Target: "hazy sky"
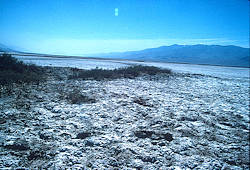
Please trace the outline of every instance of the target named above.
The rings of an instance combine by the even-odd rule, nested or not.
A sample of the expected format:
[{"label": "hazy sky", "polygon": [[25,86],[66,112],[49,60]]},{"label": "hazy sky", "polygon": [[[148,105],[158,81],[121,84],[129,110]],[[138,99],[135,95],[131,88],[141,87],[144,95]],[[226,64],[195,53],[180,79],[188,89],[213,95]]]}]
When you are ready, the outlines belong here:
[{"label": "hazy sky", "polygon": [[79,55],[83,54],[109,52],[133,50],[137,50],[165,45],[180,44],[206,44],[237,45],[245,47],[249,47],[249,0],[0,0],[0,43],[19,49],[36,52],[66,54]]}]

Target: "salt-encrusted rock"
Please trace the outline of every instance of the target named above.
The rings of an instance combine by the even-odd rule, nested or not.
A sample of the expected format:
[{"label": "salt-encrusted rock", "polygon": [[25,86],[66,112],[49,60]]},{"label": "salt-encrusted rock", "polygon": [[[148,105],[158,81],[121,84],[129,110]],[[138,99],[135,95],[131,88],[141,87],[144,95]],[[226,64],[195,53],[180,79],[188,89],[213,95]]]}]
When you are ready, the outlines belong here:
[{"label": "salt-encrusted rock", "polygon": [[145,130],[138,130],[140,131],[135,131],[134,134],[136,137],[141,138],[149,138],[153,140],[159,140],[163,139],[169,141],[170,143],[173,139],[173,135],[169,133],[158,132]]},{"label": "salt-encrusted rock", "polygon": [[89,140],[88,139],[85,143],[85,146],[88,146],[93,147],[95,144],[93,141]]},{"label": "salt-encrusted rock", "polygon": [[144,162],[155,163],[157,159],[155,157],[151,156],[138,156],[138,158],[142,160]]},{"label": "salt-encrusted rock", "polygon": [[45,151],[37,149],[35,150],[30,151],[30,154],[29,152],[27,159],[28,157],[28,161],[29,160],[44,159],[46,155]]},{"label": "salt-encrusted rock", "polygon": [[18,151],[25,151],[30,149],[29,143],[25,140],[24,139],[22,140],[10,141],[5,143],[4,146],[5,148]]},{"label": "salt-encrusted rock", "polygon": [[91,136],[91,133],[89,132],[81,132],[77,134],[76,138],[79,139],[84,139]]},{"label": "salt-encrusted rock", "polygon": [[134,134],[136,137],[141,138],[151,138],[154,132],[153,131],[141,130],[140,131],[136,131]]},{"label": "salt-encrusted rock", "polygon": [[39,135],[40,139],[47,140],[52,139],[52,136],[51,138],[50,134],[43,132],[39,132]]},{"label": "salt-encrusted rock", "polygon": [[171,142],[173,139],[173,135],[170,133],[166,133],[160,132],[162,133],[154,133],[154,135],[152,135],[152,139],[156,140],[160,140],[163,139],[169,142]]},{"label": "salt-encrusted rock", "polygon": [[[5,120],[0,123],[0,169],[24,167],[31,169],[114,169],[217,169],[249,169],[249,138],[248,95],[249,82],[245,80],[225,79],[195,75],[175,74],[171,76],[144,76],[133,79],[119,79],[106,81],[85,80],[69,80],[62,78],[56,78],[56,74],[70,75],[71,70],[67,68],[56,68],[51,71],[48,81],[38,85],[13,86],[12,92],[0,99],[0,120]],[[80,90],[81,94],[87,94],[98,100],[94,102],[75,104],[68,102],[64,95],[75,89]],[[26,140],[26,144],[20,144],[20,136]],[[26,103],[30,104],[30,110],[25,107]]]},{"label": "salt-encrusted rock", "polygon": [[53,113],[62,113],[62,109],[59,107],[55,107],[50,111]]},{"label": "salt-encrusted rock", "polygon": [[2,124],[6,123],[6,119],[4,118],[0,118],[0,124]]}]

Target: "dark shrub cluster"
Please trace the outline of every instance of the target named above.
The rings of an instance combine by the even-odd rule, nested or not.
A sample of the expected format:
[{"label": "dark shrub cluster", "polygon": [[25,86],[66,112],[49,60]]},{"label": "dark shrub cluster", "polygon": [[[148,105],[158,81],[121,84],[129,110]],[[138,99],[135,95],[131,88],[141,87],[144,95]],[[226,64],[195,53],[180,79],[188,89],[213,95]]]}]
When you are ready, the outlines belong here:
[{"label": "dark shrub cluster", "polygon": [[88,96],[84,95],[80,92],[81,91],[76,89],[66,95],[66,99],[72,104],[76,104],[87,103],[95,103],[96,101],[95,99]]},{"label": "dark shrub cluster", "polygon": [[88,70],[72,69],[73,73],[74,74],[70,76],[69,79],[75,79],[80,78],[85,80],[88,79],[100,80],[107,79],[126,78],[134,78],[144,74],[151,75],[155,75],[161,73],[171,74],[171,70],[167,69],[163,69],[156,67],[152,66],[148,66],[136,65],[137,66],[133,66],[122,68],[112,70],[108,70],[96,68],[97,69]]},{"label": "dark shrub cluster", "polygon": [[0,85],[3,85],[15,83],[21,83],[38,82],[44,79],[43,76],[43,69],[35,65],[29,65],[25,64],[21,61],[19,61],[15,58],[14,58],[9,54],[4,54],[0,55]]}]

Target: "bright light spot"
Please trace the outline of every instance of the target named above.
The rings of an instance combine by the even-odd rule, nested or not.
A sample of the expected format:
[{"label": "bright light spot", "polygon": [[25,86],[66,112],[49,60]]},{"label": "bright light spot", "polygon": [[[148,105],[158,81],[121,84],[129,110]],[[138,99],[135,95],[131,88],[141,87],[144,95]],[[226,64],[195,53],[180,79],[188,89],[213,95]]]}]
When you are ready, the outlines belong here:
[{"label": "bright light spot", "polygon": [[115,16],[118,16],[119,15],[119,11],[118,8],[115,8]]}]

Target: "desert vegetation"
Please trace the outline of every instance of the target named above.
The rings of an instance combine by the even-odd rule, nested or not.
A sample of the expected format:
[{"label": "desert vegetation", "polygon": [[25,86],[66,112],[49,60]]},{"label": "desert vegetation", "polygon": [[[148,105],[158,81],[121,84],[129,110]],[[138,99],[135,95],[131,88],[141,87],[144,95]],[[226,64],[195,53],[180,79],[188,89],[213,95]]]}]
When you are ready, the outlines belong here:
[{"label": "desert vegetation", "polygon": [[0,85],[5,85],[15,83],[22,83],[39,82],[45,79],[44,78],[43,70],[41,67],[31,64],[25,64],[21,61],[19,61],[15,58],[13,57],[9,54],[3,53],[5,54],[0,55]]},{"label": "desert vegetation", "polygon": [[72,69],[73,73],[73,75],[69,76],[69,79],[84,79],[82,80],[90,79],[99,80],[108,79],[127,78],[134,78],[144,74],[150,75],[154,75],[162,73],[169,74],[173,73],[168,69],[163,69],[156,67],[152,66],[148,66],[136,65],[137,66],[132,66],[128,67],[115,69],[113,70],[109,70],[97,68],[90,70],[82,70],[74,68]]},{"label": "desert vegetation", "polygon": [[[21,61],[19,61],[15,58],[9,54],[5,53],[0,56],[0,85],[4,85],[16,83],[21,83],[40,82],[45,80],[45,68],[37,66],[33,64],[26,64]],[[168,69],[162,69],[157,67],[151,66],[147,66],[137,65],[133,66],[111,70],[97,68],[90,70],[85,70],[74,68],[71,69],[72,73],[68,78],[71,79],[95,80],[113,79],[124,78],[134,78],[143,75],[154,75],[162,73],[171,75],[172,71]]]},{"label": "desert vegetation", "polygon": [[88,96],[89,95],[83,94],[79,91],[81,90],[75,89],[73,91],[69,92],[65,95],[63,96],[65,96],[67,101],[69,101],[69,103],[74,104],[89,103],[95,103],[96,101],[95,99]]}]

